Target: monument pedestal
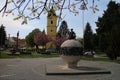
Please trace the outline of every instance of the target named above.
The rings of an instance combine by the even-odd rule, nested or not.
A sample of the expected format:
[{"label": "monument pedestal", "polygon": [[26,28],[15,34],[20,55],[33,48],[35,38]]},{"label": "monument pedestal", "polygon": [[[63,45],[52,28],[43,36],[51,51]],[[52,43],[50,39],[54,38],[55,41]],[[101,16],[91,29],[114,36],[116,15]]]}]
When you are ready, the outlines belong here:
[{"label": "monument pedestal", "polygon": [[68,66],[66,65],[46,65],[46,75],[84,75],[97,74],[110,74],[112,73],[108,70],[102,68],[94,67],[78,66],[73,68],[68,68]]},{"label": "monument pedestal", "polygon": [[61,57],[65,62],[68,68],[72,68],[77,67],[77,64],[80,59],[80,56],[69,56],[61,55]]},{"label": "monument pedestal", "polygon": [[61,46],[60,51],[61,57],[63,60],[67,65],[46,65],[46,75],[76,75],[91,74],[110,74],[110,71],[109,71],[105,69],[94,67],[89,67],[89,64],[86,68],[86,66],[77,65],[77,64],[80,59],[81,54],[82,56],[82,46],[79,41],[72,39],[71,40],[67,40],[64,42],[63,43]]}]

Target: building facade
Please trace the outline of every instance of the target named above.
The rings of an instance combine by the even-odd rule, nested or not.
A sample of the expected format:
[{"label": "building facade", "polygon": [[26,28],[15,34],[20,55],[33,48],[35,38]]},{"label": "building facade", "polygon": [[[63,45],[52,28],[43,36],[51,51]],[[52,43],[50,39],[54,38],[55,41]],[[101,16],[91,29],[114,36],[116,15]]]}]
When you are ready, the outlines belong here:
[{"label": "building facade", "polygon": [[[51,36],[52,40],[55,40],[56,39],[57,31],[57,20],[58,16],[56,14],[54,9],[53,8],[49,10],[51,11],[48,12],[47,19],[47,35]],[[47,43],[46,48],[55,48],[55,46],[52,42],[48,42],[50,43]]]}]

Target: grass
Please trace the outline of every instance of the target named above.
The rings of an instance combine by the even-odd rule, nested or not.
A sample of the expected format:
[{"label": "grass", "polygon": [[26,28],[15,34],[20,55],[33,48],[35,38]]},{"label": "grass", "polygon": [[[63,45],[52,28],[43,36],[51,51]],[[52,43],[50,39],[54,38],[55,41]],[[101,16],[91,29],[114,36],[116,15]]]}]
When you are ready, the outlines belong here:
[{"label": "grass", "polygon": [[[35,52],[31,54],[25,54],[19,55],[21,54],[17,55],[14,55],[10,54],[10,52],[6,50],[7,51],[2,51],[0,57],[0,59],[4,59],[15,58],[42,58],[40,57],[44,58],[48,58],[59,57],[59,54],[57,53],[51,53],[50,55],[44,54],[40,54]],[[120,64],[120,60],[113,60],[113,61],[108,58],[109,57],[97,57],[93,58],[89,57],[83,57],[85,56],[81,57],[81,60],[96,61],[100,61],[111,62],[115,62]]]},{"label": "grass", "polygon": [[111,60],[107,57],[103,57],[105,58],[101,57],[95,57],[97,58],[88,57],[83,57],[85,56],[81,57],[82,60],[86,60],[95,61],[109,61]]},{"label": "grass", "polygon": [[1,59],[12,58],[40,58],[41,57],[46,58],[59,57],[59,54],[57,53],[53,53],[50,55],[44,54],[40,54],[35,52],[31,54],[10,54],[10,52],[8,51],[2,51],[0,57]]},{"label": "grass", "polygon": [[39,55],[44,58],[48,58],[59,57],[59,54],[57,53],[52,53],[51,55],[41,54]]},{"label": "grass", "polygon": [[86,57],[82,56],[84,57],[81,57],[81,60],[94,61],[99,61],[110,62],[114,62],[120,64],[120,60],[111,60],[107,57],[98,57],[94,58]]}]

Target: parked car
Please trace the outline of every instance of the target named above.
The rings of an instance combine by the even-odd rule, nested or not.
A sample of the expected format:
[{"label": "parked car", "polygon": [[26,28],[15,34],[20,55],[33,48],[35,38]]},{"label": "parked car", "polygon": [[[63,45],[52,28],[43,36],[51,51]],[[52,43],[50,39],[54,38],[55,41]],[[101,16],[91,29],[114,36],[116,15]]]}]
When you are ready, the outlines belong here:
[{"label": "parked car", "polygon": [[4,50],[4,48],[0,48],[0,51]]},{"label": "parked car", "polygon": [[95,53],[95,51],[89,51],[87,52],[86,52],[82,55],[89,57],[94,57]]}]

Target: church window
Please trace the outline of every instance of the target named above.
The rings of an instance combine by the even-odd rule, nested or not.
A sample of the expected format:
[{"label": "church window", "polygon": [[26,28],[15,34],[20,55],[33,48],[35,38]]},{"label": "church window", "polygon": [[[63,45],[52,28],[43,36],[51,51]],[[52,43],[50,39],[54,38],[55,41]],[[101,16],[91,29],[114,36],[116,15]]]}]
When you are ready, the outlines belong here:
[{"label": "church window", "polygon": [[51,21],[51,24],[53,24],[53,21]]},{"label": "church window", "polygon": [[53,32],[53,30],[50,31]]}]

